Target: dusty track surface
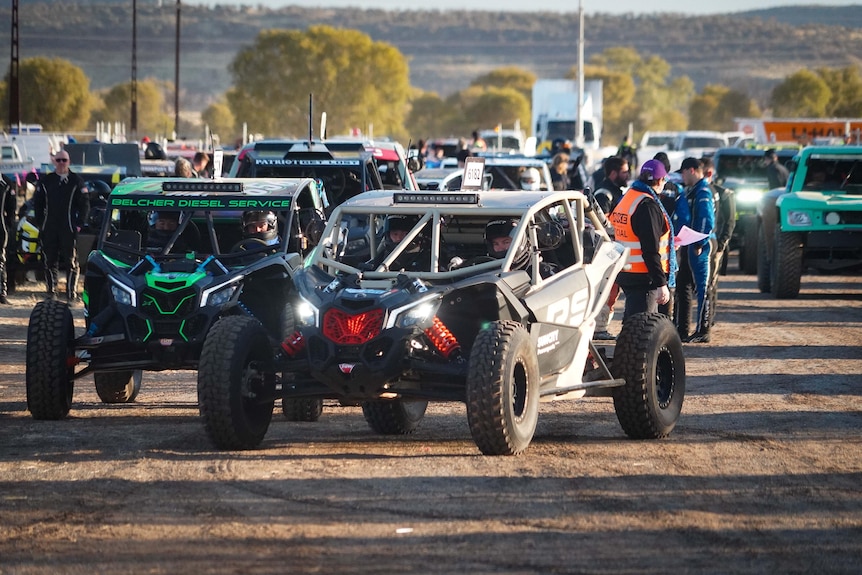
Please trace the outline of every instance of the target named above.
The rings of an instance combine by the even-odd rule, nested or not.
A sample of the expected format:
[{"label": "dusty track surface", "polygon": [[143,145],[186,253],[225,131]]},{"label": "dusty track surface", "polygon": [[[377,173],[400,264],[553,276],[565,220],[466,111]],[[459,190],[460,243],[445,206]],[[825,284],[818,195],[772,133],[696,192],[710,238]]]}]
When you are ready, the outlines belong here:
[{"label": "dusty track surface", "polygon": [[[25,288],[0,309],[0,574],[113,573],[520,573],[858,573],[862,562],[862,283],[859,276],[804,276],[801,298],[780,302],[758,293],[753,276],[724,276],[712,344],[686,344],[688,390],[681,420],[669,439],[645,442],[626,439],[607,398],[542,404],[537,435],[527,452],[517,457],[482,457],[471,439],[463,405],[433,404],[415,435],[385,438],[371,433],[359,408],[328,406],[318,423],[287,423],[278,412],[260,450],[219,453],[207,441],[197,412],[194,372],[147,373],[136,404],[101,405],[89,377],[77,381],[71,417],[59,422],[33,421],[26,409],[24,369],[26,327],[37,287]],[[81,307],[73,311],[80,327]]]}]

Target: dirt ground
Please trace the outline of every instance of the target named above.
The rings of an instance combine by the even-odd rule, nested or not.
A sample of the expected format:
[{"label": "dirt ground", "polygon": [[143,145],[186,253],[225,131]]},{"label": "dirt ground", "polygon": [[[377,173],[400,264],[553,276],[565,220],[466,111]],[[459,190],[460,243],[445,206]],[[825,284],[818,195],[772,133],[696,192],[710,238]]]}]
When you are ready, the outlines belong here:
[{"label": "dirt ground", "polygon": [[624,437],[608,398],[542,404],[536,438],[523,456],[485,457],[473,445],[463,405],[433,404],[415,435],[383,438],[369,431],[359,408],[328,406],[318,423],[287,423],[278,412],[260,450],[221,453],[210,446],[197,413],[194,372],[147,373],[136,404],[101,405],[89,377],[78,380],[70,418],[57,422],[33,421],[26,409],[24,366],[27,321],[41,286],[27,286],[0,309],[0,574],[115,573],[345,573],[349,574],[462,573],[859,573],[862,562],[862,283],[859,276],[805,276],[799,299],[779,301],[758,293],[753,277],[730,274],[722,280],[718,317],[712,344],[686,344],[687,395],[678,427],[666,441],[633,441]]}]

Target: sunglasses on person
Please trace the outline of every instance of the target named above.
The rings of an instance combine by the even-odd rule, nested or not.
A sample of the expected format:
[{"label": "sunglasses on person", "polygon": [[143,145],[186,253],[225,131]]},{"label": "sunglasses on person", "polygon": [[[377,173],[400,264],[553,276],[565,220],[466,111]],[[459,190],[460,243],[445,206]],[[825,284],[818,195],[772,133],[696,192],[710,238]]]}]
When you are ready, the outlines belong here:
[{"label": "sunglasses on person", "polygon": [[58,163],[65,163],[69,161],[69,159],[67,158],[55,158],[54,161]]}]

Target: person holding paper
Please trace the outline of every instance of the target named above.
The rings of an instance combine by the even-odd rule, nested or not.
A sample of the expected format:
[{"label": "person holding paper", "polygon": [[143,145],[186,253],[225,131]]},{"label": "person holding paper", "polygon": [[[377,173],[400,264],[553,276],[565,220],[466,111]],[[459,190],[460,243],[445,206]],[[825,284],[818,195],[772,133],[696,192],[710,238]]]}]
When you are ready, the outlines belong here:
[{"label": "person holding paper", "polygon": [[[680,265],[676,288],[676,307],[674,316],[681,339],[686,342],[697,343],[709,343],[712,311],[709,295],[710,257],[715,248],[715,214],[713,194],[708,182],[704,175],[702,162],[699,158],[688,157],[683,160],[681,170],[690,212],[690,226],[693,231],[704,234],[703,238],[692,242],[680,250]],[[695,334],[690,334],[692,300],[695,294],[697,298],[697,317]]]},{"label": "person holding paper", "polygon": [[667,304],[670,298],[668,283],[669,274],[675,266],[672,229],[669,218],[659,199],[659,194],[664,187],[667,171],[659,160],[649,160],[643,164],[638,178],[623,196],[610,215],[616,241],[621,243],[630,250],[626,265],[617,277],[617,281],[626,296],[623,322],[632,315],[643,312],[657,312],[659,305]]}]

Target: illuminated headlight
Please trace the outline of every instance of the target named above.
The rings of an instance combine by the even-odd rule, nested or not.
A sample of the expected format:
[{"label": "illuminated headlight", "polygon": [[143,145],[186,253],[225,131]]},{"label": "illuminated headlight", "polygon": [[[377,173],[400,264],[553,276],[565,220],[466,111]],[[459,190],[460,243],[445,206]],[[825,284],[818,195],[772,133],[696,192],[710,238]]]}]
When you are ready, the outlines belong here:
[{"label": "illuminated headlight", "polygon": [[230,284],[215,292],[204,295],[201,300],[201,308],[207,305],[214,306],[220,306],[228,302],[232,299],[238,288],[238,284]]},{"label": "illuminated headlight", "polygon": [[120,304],[132,306],[134,299],[134,292],[127,288],[116,285],[111,285],[110,287],[113,298],[118,304]]},{"label": "illuminated headlight", "polygon": [[787,211],[787,221],[789,225],[794,226],[811,226],[812,224],[811,216],[808,212],[800,211]]},{"label": "illuminated headlight", "polygon": [[824,220],[827,224],[832,225],[837,225],[841,223],[841,218],[839,213],[835,212],[828,212],[825,216]]},{"label": "illuminated headlight", "polygon": [[758,204],[763,194],[763,190],[748,188],[742,188],[735,192],[736,202],[742,204]]},{"label": "illuminated headlight", "polygon": [[393,310],[386,327],[398,326],[402,328],[415,326],[424,327],[430,326],[439,307],[440,303],[439,296],[435,295],[428,298],[424,299],[407,306]]},{"label": "illuminated headlight", "polygon": [[296,308],[296,319],[298,325],[316,327],[318,322],[319,310],[306,300],[302,299]]}]

